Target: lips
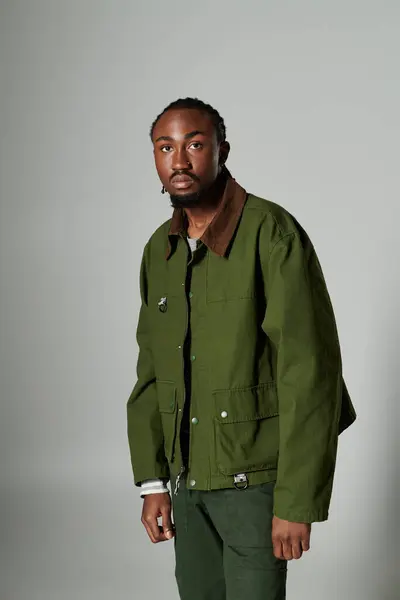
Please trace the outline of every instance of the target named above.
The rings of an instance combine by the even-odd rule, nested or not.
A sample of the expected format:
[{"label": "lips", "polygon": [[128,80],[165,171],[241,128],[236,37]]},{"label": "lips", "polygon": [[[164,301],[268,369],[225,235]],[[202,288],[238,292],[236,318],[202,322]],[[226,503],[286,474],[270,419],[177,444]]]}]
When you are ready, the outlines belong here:
[{"label": "lips", "polygon": [[193,180],[194,179],[187,175],[175,175],[172,179],[172,183],[187,182],[192,182]]},{"label": "lips", "polygon": [[188,188],[192,186],[194,182],[193,178],[187,175],[176,175],[172,178],[171,182],[174,187],[178,189],[184,189]]}]

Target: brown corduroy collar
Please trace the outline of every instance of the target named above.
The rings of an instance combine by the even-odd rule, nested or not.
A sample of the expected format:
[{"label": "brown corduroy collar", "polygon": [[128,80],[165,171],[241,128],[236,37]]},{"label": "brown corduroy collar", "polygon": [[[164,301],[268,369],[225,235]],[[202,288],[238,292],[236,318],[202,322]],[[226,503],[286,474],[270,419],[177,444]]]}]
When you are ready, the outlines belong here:
[{"label": "brown corduroy collar", "polygon": [[[200,239],[211,251],[220,256],[225,256],[238,224],[247,198],[247,193],[232,177],[228,177],[222,199],[216,214]],[[172,216],[168,238],[168,245],[165,259],[169,259],[173,252],[173,246],[172,242],[175,236],[186,235],[186,218],[183,209],[175,209]]]}]

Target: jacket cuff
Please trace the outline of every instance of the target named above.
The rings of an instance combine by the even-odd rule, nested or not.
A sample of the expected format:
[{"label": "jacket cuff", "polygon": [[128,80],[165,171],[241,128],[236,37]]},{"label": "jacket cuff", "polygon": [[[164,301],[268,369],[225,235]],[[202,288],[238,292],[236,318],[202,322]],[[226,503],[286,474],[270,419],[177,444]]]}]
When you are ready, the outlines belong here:
[{"label": "jacket cuff", "polygon": [[141,491],[140,495],[143,499],[144,496],[159,493],[169,493],[165,480],[159,479],[153,479],[147,480],[142,482],[141,487]]},{"label": "jacket cuff", "polygon": [[297,523],[307,523],[327,521],[328,517],[328,510],[322,510],[296,511],[281,509],[278,506],[274,511],[274,515],[281,519],[286,520],[290,522]]},{"label": "jacket cuff", "polygon": [[147,480],[152,480],[156,479],[163,480],[168,483],[170,476],[168,464],[165,465],[156,465],[150,468],[133,468],[134,482],[135,486],[140,487],[142,483]]}]

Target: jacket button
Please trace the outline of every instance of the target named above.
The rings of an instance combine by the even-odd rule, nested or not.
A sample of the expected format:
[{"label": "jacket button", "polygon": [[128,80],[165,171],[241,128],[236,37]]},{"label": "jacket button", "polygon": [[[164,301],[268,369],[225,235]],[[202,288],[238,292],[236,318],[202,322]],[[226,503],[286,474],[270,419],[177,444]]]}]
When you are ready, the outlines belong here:
[{"label": "jacket button", "polygon": [[221,417],[224,418],[226,418],[228,415],[227,411],[222,411],[221,413]]},{"label": "jacket button", "polygon": [[190,481],[190,486],[193,487],[196,485],[196,481],[193,479],[191,480]]},{"label": "jacket button", "polygon": [[196,360],[196,356],[194,355],[192,355],[191,358],[192,361]]},{"label": "jacket button", "polygon": [[189,298],[192,298],[193,297],[193,293],[191,292],[189,292],[188,296],[189,294]]},{"label": "jacket button", "polygon": [[194,424],[198,424],[199,421],[198,418],[194,417],[191,419],[191,422]]}]

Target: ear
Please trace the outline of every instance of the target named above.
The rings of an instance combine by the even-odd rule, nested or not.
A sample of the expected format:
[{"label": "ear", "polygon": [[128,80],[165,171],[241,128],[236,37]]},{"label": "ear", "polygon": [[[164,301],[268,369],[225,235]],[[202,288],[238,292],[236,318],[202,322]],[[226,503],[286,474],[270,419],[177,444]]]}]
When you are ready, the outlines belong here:
[{"label": "ear", "polygon": [[220,144],[219,162],[220,166],[223,166],[227,160],[230,150],[230,146],[229,142],[225,141]]}]

